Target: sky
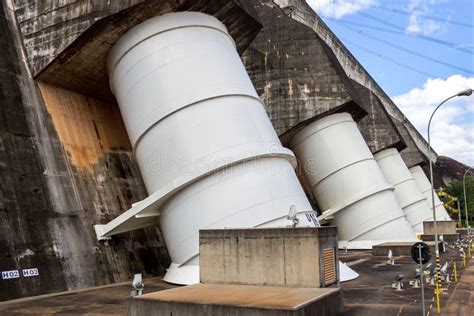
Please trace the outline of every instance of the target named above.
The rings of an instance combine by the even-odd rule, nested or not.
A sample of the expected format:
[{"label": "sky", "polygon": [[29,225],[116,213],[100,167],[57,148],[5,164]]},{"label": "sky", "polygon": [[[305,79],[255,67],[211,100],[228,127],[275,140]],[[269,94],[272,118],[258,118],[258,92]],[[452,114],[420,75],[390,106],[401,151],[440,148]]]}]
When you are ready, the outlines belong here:
[{"label": "sky", "polygon": [[[307,0],[308,4],[317,12],[357,59],[392,99],[410,121],[426,139],[428,120],[435,107],[446,98],[466,88],[474,88],[474,0]],[[431,139],[433,148],[438,154],[450,157],[474,167],[474,94],[469,97],[458,97],[447,102],[437,111],[431,124]]]}]

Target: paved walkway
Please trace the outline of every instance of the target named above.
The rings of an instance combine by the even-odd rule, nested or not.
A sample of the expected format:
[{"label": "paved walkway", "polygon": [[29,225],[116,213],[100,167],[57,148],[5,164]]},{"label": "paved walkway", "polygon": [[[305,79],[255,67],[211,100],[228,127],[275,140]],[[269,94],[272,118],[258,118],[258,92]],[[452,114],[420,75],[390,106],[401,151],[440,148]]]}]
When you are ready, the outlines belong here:
[{"label": "paved walkway", "polygon": [[[453,294],[450,297],[446,307],[442,310],[442,314],[445,315],[453,316],[457,315],[462,316],[469,316],[474,315],[474,260],[471,259],[466,269],[463,273],[461,279],[460,277],[459,283],[455,286]],[[435,311],[432,315],[437,315]]]}]

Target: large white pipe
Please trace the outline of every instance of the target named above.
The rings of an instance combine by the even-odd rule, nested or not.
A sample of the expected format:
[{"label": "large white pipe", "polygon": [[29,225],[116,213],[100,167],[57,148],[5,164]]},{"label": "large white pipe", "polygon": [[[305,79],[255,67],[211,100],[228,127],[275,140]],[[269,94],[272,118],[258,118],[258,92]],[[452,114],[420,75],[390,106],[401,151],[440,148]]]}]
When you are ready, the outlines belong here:
[{"label": "large white pipe", "polygon": [[[215,18],[201,13],[182,12],[163,15],[143,22],[124,35],[113,48],[108,58],[108,71],[112,90],[118,102],[145,185],[150,195],[168,188],[174,183],[185,183],[185,187],[161,195],[165,202],[160,204],[160,225],[172,262],[164,279],[172,283],[187,284],[199,282],[198,257],[198,230],[207,228],[285,226],[290,223],[285,219],[292,204],[300,211],[311,211],[311,206],[294,172],[295,159],[291,151],[282,147],[256,92],[236,51],[235,44],[222,23]],[[300,226],[313,225],[306,216],[300,216]]]},{"label": "large white pipe", "polygon": [[[428,204],[432,214],[432,203],[431,184],[429,180],[420,165],[409,168],[409,170],[413,176],[418,187],[422,194],[427,198]],[[443,202],[439,198],[435,192],[435,208],[437,220],[451,220],[451,219],[443,205]]]},{"label": "large white pipe", "polygon": [[419,189],[413,177],[397,149],[393,148],[389,148],[374,154],[374,157],[388,182],[395,187],[395,194],[399,203],[406,215],[409,222],[416,233],[423,234],[423,221],[428,221],[433,220],[432,212],[429,206],[426,198]]},{"label": "large white pipe", "polygon": [[293,137],[290,144],[309,182],[316,201],[324,212],[323,217],[327,214],[331,224],[338,226],[340,246],[355,249],[370,249],[373,245],[391,241],[414,241],[416,237],[393,192],[394,188],[387,182],[350,114],[345,113],[331,115],[316,121],[305,127]]}]

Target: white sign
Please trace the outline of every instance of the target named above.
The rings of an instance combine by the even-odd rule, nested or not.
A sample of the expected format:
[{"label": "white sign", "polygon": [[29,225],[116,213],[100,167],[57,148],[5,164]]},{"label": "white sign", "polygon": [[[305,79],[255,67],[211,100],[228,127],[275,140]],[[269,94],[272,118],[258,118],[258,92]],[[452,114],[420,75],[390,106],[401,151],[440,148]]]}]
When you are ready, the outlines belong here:
[{"label": "white sign", "polygon": [[19,271],[17,270],[13,270],[9,271],[2,271],[1,274],[2,279],[6,280],[7,279],[15,279],[20,277]]},{"label": "white sign", "polygon": [[28,269],[23,269],[22,271],[23,277],[28,277],[39,276],[39,272],[37,268],[32,268]]}]

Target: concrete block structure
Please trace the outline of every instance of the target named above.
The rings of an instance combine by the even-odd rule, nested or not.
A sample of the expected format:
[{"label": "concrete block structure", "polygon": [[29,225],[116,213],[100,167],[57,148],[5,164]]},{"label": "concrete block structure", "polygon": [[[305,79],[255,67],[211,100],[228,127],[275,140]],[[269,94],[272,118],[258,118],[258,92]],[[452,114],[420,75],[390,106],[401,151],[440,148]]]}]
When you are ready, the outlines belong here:
[{"label": "concrete block structure", "polygon": [[339,286],[339,272],[337,252],[337,229],[333,227],[322,227],[318,228],[272,228],[200,230],[200,277],[201,283],[220,284],[237,284],[320,288],[318,287]]},{"label": "concrete block structure", "polygon": [[[393,256],[411,256],[411,250],[414,243],[389,242],[373,246],[372,251],[373,256],[382,256],[387,257],[390,250]],[[430,248],[431,253],[434,254],[436,249],[435,242],[433,241],[426,241],[426,243]],[[442,244],[439,240],[437,244],[439,252],[443,251]]]},{"label": "concrete block structure", "polygon": [[201,230],[199,242],[200,252],[200,275],[201,283],[164,291],[147,294],[129,299],[128,304],[129,315],[274,315],[339,315],[342,310],[342,295],[339,286],[337,255],[337,231],[336,227],[294,228],[261,228]]},{"label": "concrete block structure", "polygon": [[[456,225],[456,221],[437,220],[437,230],[438,234],[456,234],[457,232]],[[435,234],[434,233],[434,222],[432,221],[425,221],[424,223],[423,221],[424,234],[431,235]]]}]

